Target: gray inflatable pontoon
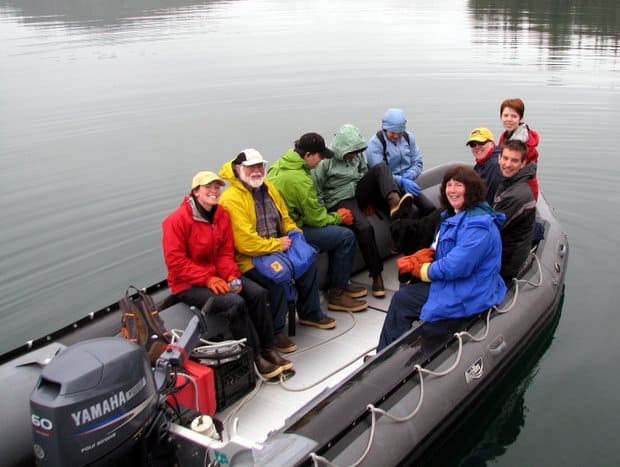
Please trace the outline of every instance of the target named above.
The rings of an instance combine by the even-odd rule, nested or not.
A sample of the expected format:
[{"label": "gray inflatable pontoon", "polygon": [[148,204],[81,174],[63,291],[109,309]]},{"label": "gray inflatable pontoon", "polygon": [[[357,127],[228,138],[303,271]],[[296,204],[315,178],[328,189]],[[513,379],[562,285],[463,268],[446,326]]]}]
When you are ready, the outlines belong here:
[{"label": "gray inflatable pontoon", "polygon": [[[188,429],[189,423],[172,424],[169,431],[177,442],[195,447],[192,454],[179,459],[180,465],[203,465],[205,459],[233,465],[349,465],[386,466],[418,460],[485,396],[485,391],[504,376],[509,369],[550,325],[559,312],[568,257],[567,237],[553,211],[541,193],[537,207],[537,218],[544,226],[544,238],[533,248],[527,267],[519,279],[513,283],[505,300],[500,306],[469,319],[416,324],[411,331],[374,358],[364,362],[363,357],[375,348],[391,296],[399,288],[394,257],[389,257],[391,243],[387,219],[374,214],[372,220],[385,262],[384,278],[388,295],[383,299],[368,296],[369,310],[359,313],[328,312],[337,319],[337,328],[331,332],[297,326],[294,339],[300,350],[286,356],[295,363],[296,376],[276,384],[259,383],[247,394],[214,415],[222,439],[217,442]],[[50,335],[32,341],[0,357],[2,386],[0,427],[3,437],[0,453],[0,466],[34,465],[32,422],[29,401],[42,370],[58,351],[88,339],[115,335],[120,327],[120,314],[116,303]],[[424,172],[418,181],[428,199],[436,200],[443,173],[449,163]],[[183,329],[193,315],[183,304],[177,304],[161,312],[167,327]],[[169,294],[163,281],[146,289],[159,303]],[[356,263],[360,269],[353,282],[371,287],[359,254]],[[326,274],[326,257],[319,257],[319,270]],[[216,328],[220,325],[213,319],[209,324]]]}]

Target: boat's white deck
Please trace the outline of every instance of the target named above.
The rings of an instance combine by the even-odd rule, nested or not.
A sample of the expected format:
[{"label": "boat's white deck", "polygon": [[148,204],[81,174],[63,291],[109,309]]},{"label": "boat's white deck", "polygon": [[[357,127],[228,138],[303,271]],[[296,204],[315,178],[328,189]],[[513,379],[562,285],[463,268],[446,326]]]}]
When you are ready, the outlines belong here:
[{"label": "boat's white deck", "polygon": [[[363,364],[363,356],[372,351],[377,344],[385,314],[393,294],[398,288],[396,261],[392,259],[385,262],[383,275],[387,294],[384,298],[375,298],[370,294],[371,280],[365,271],[351,278],[354,283],[368,287],[369,293],[365,298],[369,304],[368,310],[356,313],[326,311],[337,320],[337,327],[333,330],[323,330],[297,325],[296,335],[293,339],[298,347],[298,351],[284,356],[295,363],[296,375],[283,383],[261,383],[256,390],[234,405],[216,415],[229,430],[235,417],[239,417],[238,434],[252,441],[263,441],[269,432],[282,426],[286,418],[326,388],[334,385],[353,370]],[[322,306],[325,311],[327,303],[322,301]],[[230,436],[230,432],[226,432],[225,437]],[[336,373],[327,379],[327,375]]]}]

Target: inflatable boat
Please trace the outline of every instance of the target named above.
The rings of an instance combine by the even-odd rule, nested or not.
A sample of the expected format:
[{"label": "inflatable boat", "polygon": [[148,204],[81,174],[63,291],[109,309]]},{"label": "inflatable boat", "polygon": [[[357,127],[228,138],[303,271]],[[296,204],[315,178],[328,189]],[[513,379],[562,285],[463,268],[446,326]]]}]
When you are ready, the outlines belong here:
[{"label": "inflatable boat", "polygon": [[[0,449],[0,466],[52,465],[270,465],[388,466],[419,461],[464,417],[550,327],[559,313],[568,257],[568,238],[542,192],[537,203],[537,220],[544,228],[543,238],[534,245],[519,278],[514,280],[503,303],[468,319],[415,324],[410,331],[379,354],[372,356],[391,297],[400,287],[387,216],[378,212],[371,216],[384,261],[385,298],[367,297],[369,309],[360,313],[327,312],[338,321],[336,329],[328,331],[295,325],[294,313],[289,315],[289,330],[299,349],[286,357],[294,362],[294,371],[275,381],[262,381],[254,372],[251,355],[239,342],[212,340],[222,326],[207,310],[194,310],[181,303],[171,303],[165,281],[143,288],[158,304],[164,304],[159,312],[168,330],[178,338],[151,367],[142,348],[118,336],[122,316],[117,301],[50,335],[36,339],[0,356],[2,385],[1,394],[3,440]],[[426,198],[437,204],[442,176],[449,163],[425,171],[418,180]],[[371,288],[371,281],[358,254],[353,282]],[[320,272],[327,274],[326,257],[318,256]],[[201,357],[191,352],[198,344],[208,350]]]}]

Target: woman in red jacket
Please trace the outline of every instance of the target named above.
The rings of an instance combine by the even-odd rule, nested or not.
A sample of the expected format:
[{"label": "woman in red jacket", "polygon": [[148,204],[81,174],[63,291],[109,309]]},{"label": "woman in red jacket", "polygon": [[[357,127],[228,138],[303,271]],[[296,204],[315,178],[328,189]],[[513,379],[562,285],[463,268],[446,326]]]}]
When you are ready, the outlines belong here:
[{"label": "woman in red jacket", "polygon": [[218,204],[224,181],[212,172],[199,172],[193,178],[190,194],[185,196],[180,206],[162,222],[164,259],[168,270],[168,284],[174,296],[187,304],[202,308],[209,298],[214,297],[211,312],[225,315],[235,339],[247,338],[248,344],[253,350],[256,367],[263,377],[272,378],[293,367],[291,362],[281,357],[273,347],[273,326],[271,313],[267,305],[267,291],[241,274],[234,259],[234,245],[230,218],[226,210]]},{"label": "woman in red jacket", "polygon": [[[519,140],[525,143],[528,149],[527,156],[527,163],[533,162],[537,164],[539,155],[537,148],[540,140],[538,132],[530,128],[526,123],[522,121],[524,113],[524,102],[519,98],[511,98],[503,101],[500,106],[500,117],[505,131],[500,135],[499,144],[500,148],[507,140]],[[536,201],[538,198],[539,187],[536,172],[533,177],[528,180],[529,185]]]}]

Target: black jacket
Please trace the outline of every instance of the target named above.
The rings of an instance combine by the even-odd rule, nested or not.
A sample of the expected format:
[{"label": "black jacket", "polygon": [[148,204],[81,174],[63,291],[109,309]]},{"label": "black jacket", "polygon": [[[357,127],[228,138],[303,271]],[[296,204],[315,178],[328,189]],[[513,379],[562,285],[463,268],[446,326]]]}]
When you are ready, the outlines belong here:
[{"label": "black jacket", "polygon": [[536,164],[530,162],[512,178],[503,178],[499,185],[492,205],[493,209],[506,215],[506,221],[501,229],[502,245],[502,262],[501,275],[507,283],[516,276],[520,268],[525,261],[531,248],[536,216],[536,202],[527,181],[536,174]]}]

